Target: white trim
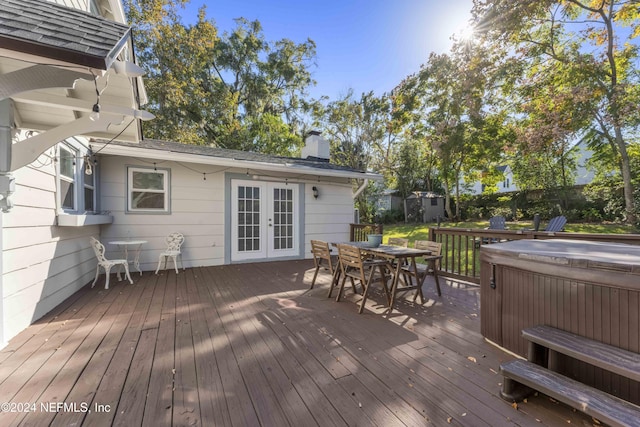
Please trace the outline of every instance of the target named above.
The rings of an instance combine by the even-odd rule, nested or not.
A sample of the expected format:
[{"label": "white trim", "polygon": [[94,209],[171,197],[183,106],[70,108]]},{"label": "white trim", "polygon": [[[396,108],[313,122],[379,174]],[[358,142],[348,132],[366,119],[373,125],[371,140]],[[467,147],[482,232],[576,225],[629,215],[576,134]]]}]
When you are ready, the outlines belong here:
[{"label": "white trim", "polygon": [[[57,180],[58,186],[57,188],[58,212],[78,212],[79,208],[79,204],[78,183],[79,185],[77,161],[79,154],[79,150],[71,145],[64,142],[59,144],[58,145],[57,156],[58,154],[57,171]],[[68,183],[72,188],[72,202],[73,206],[64,206],[65,196],[62,191],[63,186],[62,185],[63,182]],[[70,170],[71,176],[68,176],[63,173],[63,167],[67,161],[71,161]]]},{"label": "white trim", "polygon": [[113,222],[113,217],[110,215],[98,215],[66,214],[57,214],[57,226],[78,227],[91,225],[110,224]]},{"label": "white trim", "polygon": [[[170,195],[171,187],[170,170],[165,168],[155,168],[135,166],[127,166],[127,213],[170,213]],[[138,208],[133,206],[132,194],[135,189],[147,193],[155,193],[164,195],[164,208]],[[163,174],[163,189],[161,190],[142,188],[133,188],[133,172],[160,174]]]},{"label": "white trim", "polygon": [[[302,231],[301,220],[299,215],[300,193],[300,185],[296,183],[267,182],[250,180],[231,179],[231,262],[250,260],[291,257],[300,256],[300,235]],[[257,199],[252,196],[251,200],[258,200],[259,210],[257,214],[258,225],[253,218],[249,238],[258,240],[260,247],[256,250],[240,250],[239,245],[239,226],[238,222],[239,214],[239,187],[259,188],[260,194]],[[274,189],[286,189],[292,191],[292,223],[291,248],[275,249],[276,230],[273,193]],[[258,235],[254,233],[257,227]]]}]

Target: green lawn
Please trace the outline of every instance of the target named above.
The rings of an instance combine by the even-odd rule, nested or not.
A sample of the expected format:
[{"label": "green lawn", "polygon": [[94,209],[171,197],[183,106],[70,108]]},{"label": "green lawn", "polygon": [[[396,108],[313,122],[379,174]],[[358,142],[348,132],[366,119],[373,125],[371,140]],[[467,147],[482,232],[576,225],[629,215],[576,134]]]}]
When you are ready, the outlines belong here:
[{"label": "green lawn", "polygon": [[[397,237],[408,238],[411,246],[414,240],[428,240],[428,228],[438,226],[434,223],[420,224],[408,224],[401,223],[395,224],[384,225],[384,232],[385,240],[390,237]],[[638,229],[632,226],[613,223],[567,223],[564,230],[568,232],[591,233],[616,234],[622,234],[639,233]],[[489,226],[488,221],[467,221],[465,222],[450,222],[442,223],[440,227],[450,227],[470,229],[483,229]],[[517,222],[508,222],[507,227],[512,230],[532,228],[534,224],[524,221]],[[544,229],[546,222],[542,220],[540,229]]]}]

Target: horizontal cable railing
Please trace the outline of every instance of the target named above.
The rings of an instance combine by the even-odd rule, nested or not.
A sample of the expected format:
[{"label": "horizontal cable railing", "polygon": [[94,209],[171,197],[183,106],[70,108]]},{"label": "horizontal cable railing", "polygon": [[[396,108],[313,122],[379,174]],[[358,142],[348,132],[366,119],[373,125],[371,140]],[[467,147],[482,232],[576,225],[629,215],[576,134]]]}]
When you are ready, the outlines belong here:
[{"label": "horizontal cable railing", "polygon": [[466,229],[441,227],[429,229],[429,240],[442,243],[442,259],[439,274],[475,283],[480,283],[480,251],[482,246],[511,240],[530,239],[560,239],[583,240],[640,245],[640,234],[603,234],[560,232],[539,232],[524,230],[508,230]]}]

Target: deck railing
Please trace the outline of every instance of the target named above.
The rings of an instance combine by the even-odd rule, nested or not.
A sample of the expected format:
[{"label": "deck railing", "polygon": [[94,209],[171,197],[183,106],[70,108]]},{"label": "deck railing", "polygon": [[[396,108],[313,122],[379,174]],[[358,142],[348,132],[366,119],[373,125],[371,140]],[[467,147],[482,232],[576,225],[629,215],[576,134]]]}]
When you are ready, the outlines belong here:
[{"label": "deck railing", "polygon": [[506,230],[466,229],[441,227],[429,229],[429,240],[442,243],[442,252],[443,256],[438,274],[475,283],[480,283],[480,250],[483,245],[496,243],[509,240],[530,239],[565,239],[597,241],[640,245],[640,234],[600,234],[564,232],[539,232],[523,230]]},{"label": "deck railing", "polygon": [[351,223],[350,226],[350,236],[349,241],[366,241],[369,234],[383,234],[383,224],[359,224]]}]

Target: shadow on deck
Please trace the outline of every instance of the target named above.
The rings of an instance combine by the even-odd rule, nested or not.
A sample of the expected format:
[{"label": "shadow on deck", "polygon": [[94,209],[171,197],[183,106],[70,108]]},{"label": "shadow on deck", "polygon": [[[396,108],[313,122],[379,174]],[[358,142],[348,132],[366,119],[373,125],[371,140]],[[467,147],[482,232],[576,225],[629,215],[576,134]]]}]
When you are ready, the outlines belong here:
[{"label": "shadow on deck", "polygon": [[150,272],[134,277],[135,285],[114,281],[110,290],[87,287],[13,339],[0,353],[0,402],[10,402],[11,412],[0,412],[0,425],[115,425],[290,426],[366,425],[395,426],[450,425],[485,426],[593,425],[591,419],[544,396],[533,397],[516,408],[498,397],[502,377],[497,373],[500,362],[514,358],[485,342],[480,334],[479,287],[447,281],[440,299],[429,282],[425,286],[425,305],[411,304],[411,295],[401,295],[391,315],[385,316],[384,294],[374,294],[362,315],[357,315],[356,297],[347,286],[347,298],[339,303],[325,297],[330,277],[322,273],[313,290],[307,291],[313,270],[311,260],[187,269],[177,275],[171,270],[157,276]]}]

